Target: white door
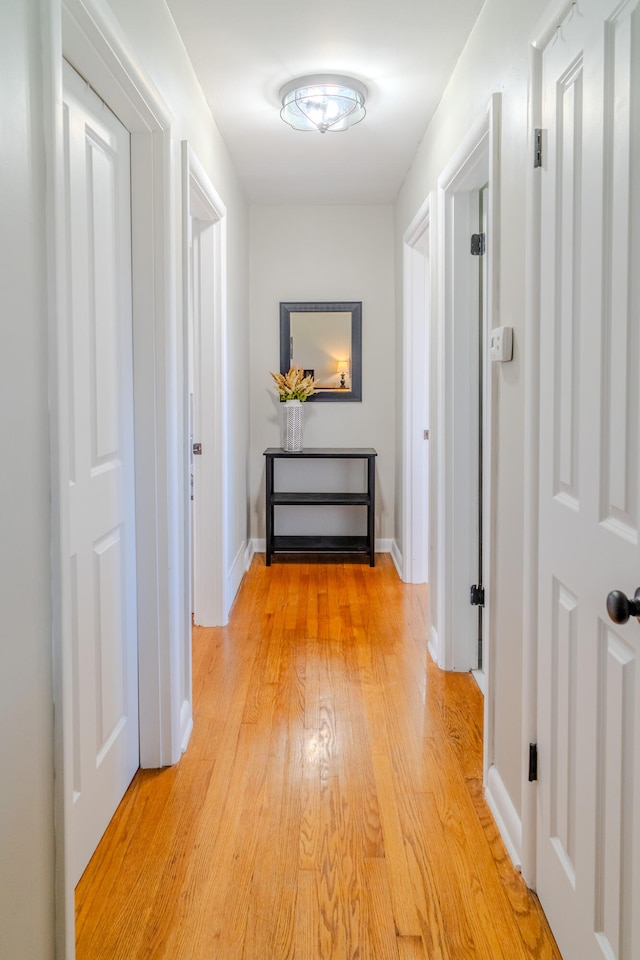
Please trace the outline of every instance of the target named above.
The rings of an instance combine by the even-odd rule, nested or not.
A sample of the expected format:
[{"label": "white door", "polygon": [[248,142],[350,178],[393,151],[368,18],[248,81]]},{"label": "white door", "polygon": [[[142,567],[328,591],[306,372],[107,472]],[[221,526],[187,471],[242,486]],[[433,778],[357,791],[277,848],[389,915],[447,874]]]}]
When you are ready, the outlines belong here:
[{"label": "white door", "polygon": [[[403,380],[404,430],[403,449],[404,473],[404,500],[402,520],[402,577],[405,582],[422,583],[431,579],[431,586],[435,588],[435,578],[429,568],[429,503],[431,495],[429,484],[429,401],[431,379],[430,362],[431,315],[430,308],[431,284],[431,236],[430,199],[426,200],[405,232],[403,247],[404,324],[403,337]],[[430,598],[430,608],[435,614],[436,592],[434,588]]]},{"label": "white door", "polygon": [[69,433],[68,498],[69,581],[72,601],[72,633],[69,652],[72,665],[73,792],[70,824],[73,880],[77,882],[139,764],[133,431],[130,187],[130,145],[128,132],[89,87],[66,63],[64,77],[64,109],[69,325],[68,429]]},{"label": "white door", "polygon": [[640,625],[634,619],[616,626],[607,616],[606,597],[616,587],[631,595],[640,583],[640,48],[640,0],[578,0],[542,55],[543,157],[541,206],[541,357],[539,639],[538,891],[565,960],[637,960],[640,956]]},{"label": "white door", "polygon": [[212,574],[219,560],[211,554],[214,547],[210,524],[212,501],[210,468],[212,455],[212,446],[207,427],[213,413],[213,385],[211,375],[207,375],[210,368],[210,314],[213,274],[207,267],[206,251],[210,237],[211,225],[190,216],[189,221],[189,394],[191,399],[193,440],[198,446],[191,451],[192,484],[192,579],[193,601],[192,610],[195,625],[210,626],[217,624],[216,598],[212,582]]},{"label": "white door", "polygon": [[[192,454],[193,499],[192,506],[192,571],[194,624],[202,626],[214,626],[225,622],[222,576],[223,540],[220,519],[220,485],[216,467],[221,448],[216,356],[221,350],[216,329],[216,302],[219,297],[215,287],[221,283],[217,267],[217,221],[207,209],[197,208],[202,217],[189,216],[189,391],[192,407],[191,427],[194,441],[199,444],[199,453]],[[197,207],[196,201],[202,198],[191,196],[191,207]]]},{"label": "white door", "polygon": [[[484,462],[486,426],[486,418],[489,413],[487,398],[487,360],[488,320],[489,316],[488,303],[488,258],[485,252],[488,235],[489,185],[485,184],[478,192],[478,210],[477,231],[483,239],[479,247],[474,243],[474,249],[478,257],[477,280],[478,287],[477,310],[477,370],[478,389],[476,414],[477,418],[477,509],[476,542],[477,568],[475,582],[484,591],[484,579],[485,475],[487,466]],[[476,641],[477,660],[472,659],[476,667],[474,674],[484,694],[486,691],[486,679],[484,672],[486,653],[483,634],[484,624],[484,607],[482,602],[477,605]]]}]

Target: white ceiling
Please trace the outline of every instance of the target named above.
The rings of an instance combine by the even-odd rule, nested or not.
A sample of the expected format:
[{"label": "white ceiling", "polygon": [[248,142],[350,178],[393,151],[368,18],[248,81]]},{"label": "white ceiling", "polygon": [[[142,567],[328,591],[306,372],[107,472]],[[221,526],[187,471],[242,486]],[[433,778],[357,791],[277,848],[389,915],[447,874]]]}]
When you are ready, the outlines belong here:
[{"label": "white ceiling", "polygon": [[[305,0],[166,0],[250,201],[254,203],[388,203],[394,200],[484,0],[323,0],[315,4]],[[356,77],[368,87],[365,120],[344,133],[295,132],[279,118],[279,88],[291,78],[318,73],[338,73]]]}]

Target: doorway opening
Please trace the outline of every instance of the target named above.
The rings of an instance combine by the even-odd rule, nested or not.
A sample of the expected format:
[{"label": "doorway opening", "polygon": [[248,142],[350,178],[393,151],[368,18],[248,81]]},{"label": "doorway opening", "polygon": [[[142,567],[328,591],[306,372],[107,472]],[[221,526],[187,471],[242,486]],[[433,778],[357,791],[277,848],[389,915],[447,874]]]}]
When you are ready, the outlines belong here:
[{"label": "doorway opening", "polygon": [[477,277],[478,289],[477,312],[477,341],[478,351],[477,360],[478,380],[477,403],[477,481],[478,488],[477,505],[477,577],[474,585],[477,589],[472,598],[477,600],[477,660],[473,673],[484,694],[486,689],[484,665],[484,509],[484,451],[485,417],[487,410],[486,394],[488,369],[487,358],[487,346],[489,327],[487,268],[488,260],[486,252],[488,229],[489,185],[487,182],[478,192],[478,207],[477,234],[472,235],[471,248],[472,256],[478,257]]},{"label": "doorway opening", "polygon": [[176,626],[181,622],[179,584],[181,573],[169,558],[182,556],[179,475],[169,466],[178,460],[179,439],[173,399],[175,368],[172,337],[173,299],[167,279],[171,274],[169,235],[172,205],[168,189],[171,118],[151,85],[146,82],[131,53],[114,34],[113,22],[89,0],[61,4],[59,23],[54,5],[48,25],[49,45],[45,83],[50,122],[47,126],[47,161],[51,171],[48,226],[53,312],[51,327],[50,376],[52,385],[51,447],[53,462],[53,541],[54,649],[56,860],[56,954],[69,960],[75,955],[74,877],[71,821],[74,790],[73,775],[74,740],[72,719],[73,663],[73,586],[67,571],[69,554],[68,482],[71,429],[67,416],[69,381],[68,307],[66,278],[64,117],[60,102],[64,56],[120,120],[130,137],[131,203],[131,264],[133,363],[133,429],[135,441],[135,514],[140,765],[159,768],[179,759],[181,713],[173,666],[179,657],[178,647],[185,639]]},{"label": "doorway opening", "polygon": [[[439,311],[432,338],[432,373],[435,399],[430,454],[432,462],[431,542],[434,548],[429,578],[436,577],[436,601],[430,611],[429,642],[438,664],[446,670],[477,671],[479,664],[479,629],[480,625],[482,671],[476,674],[485,698],[484,737],[484,773],[487,798],[515,863],[519,860],[519,840],[509,827],[513,818],[508,796],[493,765],[494,747],[493,714],[493,685],[491,651],[493,623],[491,613],[495,485],[493,481],[494,381],[488,362],[489,327],[497,326],[500,174],[499,159],[500,95],[493,95],[486,112],[471,129],[438,180],[438,231]],[[471,252],[471,237],[477,233],[485,233],[485,255],[476,259]],[[471,603],[471,587],[483,587],[484,595],[481,613]]]},{"label": "doorway opening", "polygon": [[[431,330],[431,243],[430,198],[426,199],[404,235],[403,253],[404,291],[403,346],[403,461],[404,466],[401,562],[402,580],[411,583],[423,583],[430,579],[429,557],[429,397],[431,380],[429,354]],[[432,594],[430,602],[436,602],[436,596]]]},{"label": "doorway opening", "polygon": [[72,684],[68,694],[72,749],[69,759],[72,796],[68,798],[70,867],[74,884],[79,879],[139,765],[138,676],[133,371],[130,222],[130,139],[128,131],[66,61],[63,67],[65,198],[66,314],[61,324],[69,344],[64,385],[59,397],[61,416],[68,426],[68,457],[62,480],[64,511],[60,526],[66,554],[61,557],[63,575],[69,584],[70,641],[66,653]]},{"label": "doorway opening", "polygon": [[188,441],[187,461],[189,466],[190,544],[187,548],[186,564],[190,574],[185,581],[190,594],[186,600],[195,624],[201,626],[219,626],[227,623],[230,603],[225,573],[226,544],[227,540],[225,451],[226,397],[226,209],[188,143],[182,143],[183,182],[183,288],[185,327],[184,338],[185,360],[184,379],[188,399],[185,405],[184,435]]},{"label": "doorway opening", "polygon": [[[481,540],[483,580],[485,595],[483,659],[486,667],[489,642],[492,503],[492,385],[486,369],[486,347],[489,324],[495,324],[498,250],[499,144],[499,96],[493,97],[486,114],[469,133],[439,179],[439,244],[438,255],[440,303],[438,322],[434,327],[432,349],[436,405],[431,455],[436,461],[434,486],[437,510],[430,510],[438,529],[435,536],[438,601],[431,616],[431,639],[440,665],[446,669],[470,670],[478,668],[477,614],[470,602],[470,587],[478,582]],[[471,254],[471,239],[482,223],[486,239],[486,255],[476,258]]]}]

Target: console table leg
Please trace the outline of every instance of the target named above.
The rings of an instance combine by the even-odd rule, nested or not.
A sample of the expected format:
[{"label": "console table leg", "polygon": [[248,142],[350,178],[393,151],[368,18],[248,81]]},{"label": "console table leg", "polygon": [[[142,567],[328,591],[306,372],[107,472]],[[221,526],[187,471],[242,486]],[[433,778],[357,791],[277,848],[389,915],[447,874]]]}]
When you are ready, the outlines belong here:
[{"label": "console table leg", "polygon": [[272,457],[268,457],[266,463],[266,475],[265,479],[266,493],[266,500],[267,506],[266,511],[265,522],[266,528],[265,532],[266,536],[266,566],[270,566],[273,547],[273,537],[274,509],[272,499],[274,484],[274,461]]},{"label": "console table leg", "polygon": [[370,556],[370,566],[375,567],[375,458],[371,455],[368,459],[368,491],[370,502],[368,509],[368,532]]}]

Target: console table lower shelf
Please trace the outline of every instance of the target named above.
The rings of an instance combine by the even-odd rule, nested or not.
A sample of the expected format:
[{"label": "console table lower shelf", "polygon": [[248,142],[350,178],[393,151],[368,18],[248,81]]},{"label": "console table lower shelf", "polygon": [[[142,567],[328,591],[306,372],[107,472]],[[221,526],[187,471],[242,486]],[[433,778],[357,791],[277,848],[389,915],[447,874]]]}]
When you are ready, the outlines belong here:
[{"label": "console table lower shelf", "polygon": [[[374,532],[375,510],[375,458],[377,454],[373,448],[311,448],[295,453],[276,448],[269,448],[263,452],[266,460],[266,565],[270,565],[273,554],[295,554],[299,553],[320,554],[358,554],[368,556],[370,565],[375,566],[375,543]],[[283,492],[274,490],[274,463],[275,459],[358,459],[367,461],[367,490],[360,492]],[[274,514],[275,506],[333,506],[337,505],[360,506],[366,510],[366,535],[276,535],[274,531]]]}]

